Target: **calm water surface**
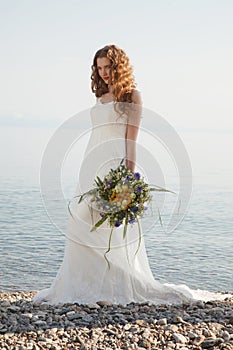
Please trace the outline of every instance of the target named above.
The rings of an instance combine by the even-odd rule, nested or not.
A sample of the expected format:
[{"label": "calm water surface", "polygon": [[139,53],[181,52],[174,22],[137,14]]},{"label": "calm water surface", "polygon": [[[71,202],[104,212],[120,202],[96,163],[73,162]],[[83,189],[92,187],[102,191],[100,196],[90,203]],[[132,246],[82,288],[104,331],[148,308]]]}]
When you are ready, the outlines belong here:
[{"label": "calm water surface", "polygon": [[[150,230],[145,230],[145,240],[150,264],[155,278],[163,282],[184,283],[192,287],[213,290],[229,291],[233,289],[232,280],[232,251],[233,195],[230,191],[212,187],[208,188],[200,186],[194,191],[187,214],[176,230],[171,233],[166,233],[157,221]],[[0,200],[1,229],[0,242],[0,290],[8,291],[17,290],[36,290],[49,286],[53,279],[62,261],[65,237],[50,221],[43,206],[39,188],[19,181],[15,182],[8,179],[2,179],[1,183]],[[166,211],[161,215],[166,222]],[[64,215],[64,231],[66,222],[66,215]],[[150,223],[153,224],[153,218],[149,216]]]},{"label": "calm water surface", "polygon": [[[233,193],[232,188],[233,168],[226,151],[232,149],[232,135],[203,134],[187,133],[182,136],[191,156],[194,175],[194,184],[192,198],[186,215],[176,230],[170,233],[166,233],[157,220],[150,215],[142,223],[149,260],[154,277],[162,282],[167,282],[179,284],[184,283],[193,288],[198,288],[216,291],[233,291],[232,281],[233,269],[232,257],[233,237]],[[65,237],[52,223],[48,217],[41,198],[39,182],[39,171],[40,157],[52,131],[20,129],[10,128],[1,132],[0,147],[4,151],[1,160],[0,193],[0,290],[8,291],[19,290],[36,290],[47,287],[51,284],[62,261]],[[174,200],[172,196],[168,198],[168,206],[162,211],[163,223],[167,222]],[[57,208],[60,225],[65,229],[67,221],[67,214],[64,210],[61,214]],[[74,180],[67,185],[70,189],[68,199],[74,191]],[[72,173],[74,161],[72,160],[70,166]]]}]

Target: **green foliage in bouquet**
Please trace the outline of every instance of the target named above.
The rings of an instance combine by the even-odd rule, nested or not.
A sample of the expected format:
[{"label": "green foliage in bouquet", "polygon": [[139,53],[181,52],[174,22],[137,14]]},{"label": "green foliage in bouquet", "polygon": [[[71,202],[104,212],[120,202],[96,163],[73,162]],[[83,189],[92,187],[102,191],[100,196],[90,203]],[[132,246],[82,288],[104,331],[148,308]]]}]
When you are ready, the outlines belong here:
[{"label": "green foliage in bouquet", "polygon": [[[139,218],[143,216],[148,204],[152,199],[151,191],[173,192],[154,185],[147,184],[139,172],[132,172],[124,163],[124,157],[116,169],[111,169],[102,181],[97,175],[95,181],[95,187],[87,192],[74,198],[80,197],[78,204],[87,196],[91,196],[90,202],[95,204],[95,209],[99,211],[100,219],[95,223],[91,229],[91,232],[96,230],[99,227],[107,220],[111,230],[109,240],[108,248],[104,255],[109,267],[109,262],[106,255],[110,250],[113,229],[118,227],[124,224],[123,233],[123,238],[126,237],[128,225],[137,222],[139,235],[138,247],[135,253],[137,253],[141,242],[141,233],[139,221]],[[68,208],[71,216],[73,217],[69,204]]]}]

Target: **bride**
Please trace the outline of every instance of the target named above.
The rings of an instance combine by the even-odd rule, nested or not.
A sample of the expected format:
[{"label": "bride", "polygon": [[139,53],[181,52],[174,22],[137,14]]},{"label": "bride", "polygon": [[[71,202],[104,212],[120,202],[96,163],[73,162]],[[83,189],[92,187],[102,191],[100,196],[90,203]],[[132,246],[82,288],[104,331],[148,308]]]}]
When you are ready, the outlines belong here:
[{"label": "bride", "polygon": [[[54,304],[70,302],[76,302],[82,304],[106,301],[111,303],[124,304],[132,302],[149,302],[159,304],[167,304],[187,302],[198,300],[224,299],[223,295],[200,290],[193,290],[184,285],[163,284],[154,279],[148,261],[143,236],[136,256],[135,252],[138,247],[138,225],[129,223],[126,236],[123,240],[123,226],[114,227],[111,244],[111,249],[108,253],[109,267],[104,258],[104,254],[108,246],[110,229],[106,221],[93,232],[90,232],[93,222],[97,222],[100,218],[98,211],[94,209],[91,215],[87,201],[83,200],[80,204],[72,204],[72,212],[76,214],[70,216],[67,229],[64,257],[60,268],[51,286],[37,293],[34,298],[33,302]],[[142,102],[140,92],[136,90],[136,86],[130,61],[123,50],[114,45],[108,45],[97,51],[94,57],[92,68],[92,90],[97,98],[96,103],[91,110],[92,131],[85,153],[82,165],[80,179],[75,195],[81,194],[93,187],[93,180],[97,175],[101,178],[106,175],[109,170],[116,168],[121,159],[125,158],[125,164],[131,171],[135,171],[136,159],[136,142],[141,120],[142,108]]]}]

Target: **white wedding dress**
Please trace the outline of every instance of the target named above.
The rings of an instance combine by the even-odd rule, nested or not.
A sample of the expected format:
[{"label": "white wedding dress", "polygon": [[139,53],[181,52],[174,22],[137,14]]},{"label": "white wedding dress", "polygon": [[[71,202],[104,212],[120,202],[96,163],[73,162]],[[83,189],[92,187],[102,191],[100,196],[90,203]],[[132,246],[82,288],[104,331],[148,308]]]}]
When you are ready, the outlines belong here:
[{"label": "white wedding dress", "polygon": [[[184,285],[163,284],[154,279],[149,265],[143,236],[138,252],[134,255],[138,247],[138,227],[136,223],[128,226],[126,238],[123,240],[123,225],[114,229],[111,244],[111,250],[107,255],[110,265],[110,269],[103,255],[108,247],[110,229],[106,222],[95,231],[89,232],[95,222],[100,219],[99,213],[94,210],[92,216],[87,202],[85,200],[77,205],[77,201],[72,202],[71,208],[74,218],[70,217],[67,228],[65,249],[63,261],[51,287],[38,292],[33,299],[34,302],[54,304],[70,302],[76,302],[82,304],[104,301],[119,304],[126,304],[132,302],[149,302],[157,304],[167,304],[187,302],[198,300],[224,299],[226,296],[202,290],[192,290]],[[85,154],[80,173],[80,180],[75,195],[85,192],[93,187],[93,180],[98,174],[101,178],[112,168],[116,168],[120,161],[126,156],[125,136],[127,121],[126,116],[121,116],[115,111],[113,102],[103,104],[98,98],[96,103],[91,110],[92,131]]]}]

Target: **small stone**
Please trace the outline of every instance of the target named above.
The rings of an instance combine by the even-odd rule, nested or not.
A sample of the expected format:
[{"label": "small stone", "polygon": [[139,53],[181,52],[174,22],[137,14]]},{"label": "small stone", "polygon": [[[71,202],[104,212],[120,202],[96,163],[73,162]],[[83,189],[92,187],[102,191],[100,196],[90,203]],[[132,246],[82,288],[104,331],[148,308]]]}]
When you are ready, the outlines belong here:
[{"label": "small stone", "polygon": [[0,334],[3,334],[7,332],[7,328],[4,328],[0,329]]},{"label": "small stone", "polygon": [[205,303],[203,301],[199,300],[200,301],[197,301],[195,305],[199,308],[203,309],[205,307]]},{"label": "small stone", "polygon": [[96,302],[96,304],[87,304],[87,307],[90,309],[99,309],[100,308],[100,304],[99,306]]},{"label": "small stone", "polygon": [[112,304],[110,302],[106,301],[98,301],[96,304],[102,307],[105,306],[111,306]]},{"label": "small stone", "polygon": [[88,323],[92,321],[93,319],[94,318],[90,315],[83,315],[82,320],[83,321]]},{"label": "small stone", "polygon": [[215,322],[216,323],[212,323],[212,329],[214,330],[218,330],[218,331],[222,329],[224,326],[222,324]]},{"label": "small stone", "polygon": [[18,313],[20,311],[20,307],[16,306],[11,306],[7,309],[13,313]]},{"label": "small stone", "polygon": [[215,334],[211,331],[212,330],[206,329],[204,328],[202,331],[203,335],[207,338],[216,338]]},{"label": "small stone", "polygon": [[217,346],[224,342],[225,341],[221,338],[214,338],[216,339],[209,338],[211,339],[206,339],[201,345],[201,346],[203,349],[214,348],[212,347]]},{"label": "small stone", "polygon": [[127,324],[123,327],[125,330],[128,330],[133,326],[129,323]]},{"label": "small stone", "polygon": [[202,344],[205,340],[205,336],[201,335],[199,336],[198,336],[194,339],[193,344],[194,345],[198,346]]},{"label": "small stone", "polygon": [[37,320],[39,321],[34,322],[34,325],[39,326],[45,326],[48,324],[46,322],[42,320]]},{"label": "small stone", "polygon": [[147,327],[143,333],[142,332],[142,337],[146,339],[150,338],[151,334],[151,332],[150,331]]},{"label": "small stone", "polygon": [[[116,332],[112,330],[108,329],[104,331],[107,333],[105,334],[112,335],[116,335]],[[99,334],[98,334],[96,335],[95,336],[97,338],[99,338]],[[94,337],[94,336],[93,334],[92,337]]]},{"label": "small stone", "polygon": [[151,349],[151,344],[149,340],[145,339],[142,340],[141,339],[138,343],[138,346],[143,348],[146,349]]},{"label": "small stone", "polygon": [[157,324],[161,326],[166,325],[167,325],[167,319],[165,318],[161,318],[163,319],[159,319],[157,322]]},{"label": "small stone", "polygon": [[[33,346],[32,350],[40,350],[41,348],[35,344],[33,344]],[[52,348],[51,346],[50,350],[54,350],[56,349],[52,349]]]},{"label": "small stone", "polygon": [[82,350],[87,350],[86,345],[85,347],[84,343],[81,344],[79,349]]},{"label": "small stone", "polygon": [[175,316],[173,319],[173,322],[176,323],[181,323],[186,324],[187,322],[183,320],[183,318],[179,316]]},{"label": "small stone", "polygon": [[176,343],[179,343],[184,344],[188,342],[187,338],[181,334],[177,333],[173,333],[172,335]]},{"label": "small stone", "polygon": [[67,315],[68,320],[72,320],[71,321],[76,319],[80,319],[83,318],[84,315],[80,313],[70,312],[69,315]]},{"label": "small stone", "polygon": [[53,344],[52,346],[51,344],[50,350],[60,350],[61,348],[61,347]]},{"label": "small stone", "polygon": [[188,336],[189,339],[194,339],[198,338],[197,334],[196,334],[193,332],[188,332],[187,336]]},{"label": "small stone", "polygon": [[142,326],[147,326],[147,322],[145,320],[137,319],[136,322],[137,325]]},{"label": "small stone", "polygon": [[50,325],[53,321],[52,317],[48,317],[46,320],[47,324],[49,324]]},{"label": "small stone", "polygon": [[136,327],[131,327],[130,330],[130,332],[136,334],[134,333],[138,333],[140,329]]},{"label": "small stone", "polygon": [[75,311],[71,310],[73,311],[70,311],[66,312],[66,315],[67,317],[75,314]]},{"label": "small stone", "polygon": [[231,338],[231,334],[230,336],[229,332],[225,331],[223,331],[221,335],[221,336],[225,341],[229,341]]},{"label": "small stone", "polygon": [[169,331],[176,332],[178,331],[178,326],[177,326],[173,324],[169,325],[168,324],[165,328],[165,331]]}]

